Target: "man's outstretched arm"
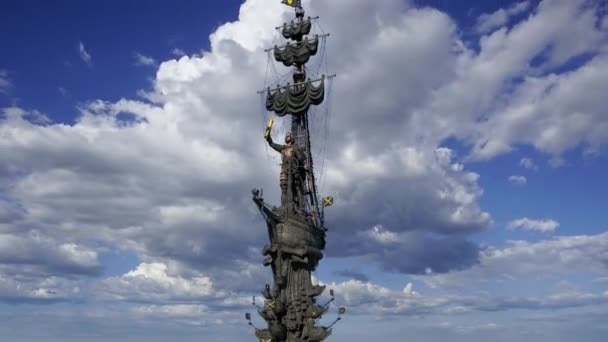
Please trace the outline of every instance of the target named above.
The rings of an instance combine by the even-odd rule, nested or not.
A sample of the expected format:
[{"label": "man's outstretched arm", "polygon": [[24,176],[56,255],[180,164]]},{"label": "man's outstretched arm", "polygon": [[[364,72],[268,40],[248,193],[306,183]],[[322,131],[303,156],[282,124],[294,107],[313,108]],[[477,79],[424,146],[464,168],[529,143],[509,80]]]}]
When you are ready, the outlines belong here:
[{"label": "man's outstretched arm", "polygon": [[273,142],[272,138],[269,134],[267,138],[268,139],[266,139],[270,146],[272,148],[278,152],[281,153],[285,147],[284,145],[277,144]]}]

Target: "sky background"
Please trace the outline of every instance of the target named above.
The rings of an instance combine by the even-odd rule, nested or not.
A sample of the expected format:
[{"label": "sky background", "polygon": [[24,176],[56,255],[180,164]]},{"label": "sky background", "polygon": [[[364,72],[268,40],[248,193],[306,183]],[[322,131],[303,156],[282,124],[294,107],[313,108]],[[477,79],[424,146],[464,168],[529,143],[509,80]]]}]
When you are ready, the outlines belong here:
[{"label": "sky background", "polygon": [[[316,165],[323,195],[333,194],[336,205],[326,210],[329,243],[314,279],[336,290],[336,304],[348,307],[346,318],[335,327],[331,341],[513,341],[605,341],[608,334],[608,221],[607,181],[608,105],[608,6],[605,1],[565,0],[524,1],[368,0],[303,0],[308,15],[321,17],[312,30],[332,33],[310,64],[309,73],[336,73],[325,104],[312,111]],[[267,148],[262,138],[267,117],[256,90],[275,84],[291,72],[281,65],[269,66],[265,49],[283,41],[273,28],[292,19],[293,13],[278,0],[216,1],[4,1],[0,5],[0,335],[6,341],[243,341],[255,339],[243,313],[254,311],[250,301],[272,278],[259,253],[267,238],[263,222],[250,197],[250,189],[262,186],[269,202],[279,202],[279,158]],[[278,140],[287,127],[282,119],[276,119]],[[322,322],[329,323],[338,315],[334,309]]]}]

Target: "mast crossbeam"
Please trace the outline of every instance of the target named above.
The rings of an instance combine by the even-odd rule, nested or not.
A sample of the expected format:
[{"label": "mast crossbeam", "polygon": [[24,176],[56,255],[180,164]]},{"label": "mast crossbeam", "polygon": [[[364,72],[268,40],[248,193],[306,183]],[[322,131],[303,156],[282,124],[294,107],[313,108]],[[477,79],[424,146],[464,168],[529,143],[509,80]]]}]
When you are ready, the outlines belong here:
[{"label": "mast crossbeam", "polygon": [[[300,42],[295,42],[291,43],[288,43],[284,45],[280,46],[275,46],[270,48],[264,49],[264,52],[268,53],[267,52],[275,50],[277,48],[282,49],[288,46],[297,44]],[[327,34],[316,35],[313,37],[321,38],[325,38],[330,36],[330,33],[325,33]]]},{"label": "mast crossbeam", "polygon": [[322,81],[324,79],[329,79],[333,78],[337,76],[336,74],[331,74],[333,75],[326,76],[324,75],[320,78],[312,80],[306,80],[308,81],[292,84],[288,84],[284,86],[278,86],[274,88],[268,88],[263,90],[257,91],[257,94],[261,94],[270,91],[270,92],[280,90],[284,90],[290,88],[292,88],[303,85],[307,83],[310,83]]}]

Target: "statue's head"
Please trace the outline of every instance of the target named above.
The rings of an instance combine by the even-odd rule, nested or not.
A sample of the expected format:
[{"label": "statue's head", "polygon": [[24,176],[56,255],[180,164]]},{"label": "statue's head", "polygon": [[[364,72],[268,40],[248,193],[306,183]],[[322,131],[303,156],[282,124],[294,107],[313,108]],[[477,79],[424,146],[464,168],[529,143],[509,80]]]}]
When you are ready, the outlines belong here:
[{"label": "statue's head", "polygon": [[288,132],[285,136],[285,143],[287,144],[291,144],[295,141],[294,140],[292,132]]}]

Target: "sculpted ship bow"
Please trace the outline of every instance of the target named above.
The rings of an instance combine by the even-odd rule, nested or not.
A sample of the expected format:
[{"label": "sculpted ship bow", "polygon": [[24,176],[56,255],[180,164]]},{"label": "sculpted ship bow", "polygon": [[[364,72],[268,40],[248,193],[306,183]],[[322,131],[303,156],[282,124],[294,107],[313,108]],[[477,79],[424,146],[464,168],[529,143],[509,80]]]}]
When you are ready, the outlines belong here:
[{"label": "sculpted ship bow", "polygon": [[[321,105],[325,98],[326,75],[312,80],[307,77],[306,64],[317,53],[321,36],[310,36],[313,18],[306,16],[299,0],[282,0],[283,3],[295,9],[295,20],[278,28],[288,43],[268,50],[277,62],[293,69],[293,83],[264,90],[266,110],[291,121],[291,130],[285,135],[284,144],[276,143],[272,137],[273,120],[269,120],[265,137],[270,147],[280,153],[282,161],[279,180],[281,195],[281,207],[271,206],[264,202],[262,191],[253,189],[253,198],[266,222],[270,242],[261,250],[265,258],[264,265],[272,268],[274,284],[266,284],[262,294],[265,299],[264,306],[258,308],[258,313],[267,322],[267,329],[256,329],[256,337],[263,342],[317,342],[325,340],[332,332],[331,327],[318,326],[318,321],[328,310],[332,299],[325,305],[317,304],[317,297],[323,293],[325,286],[312,285],[311,275],[322,258],[327,230],[324,225],[323,207],[331,205],[333,200],[330,196],[319,203],[311,149],[308,112],[311,106]],[[341,307],[340,315],[345,311]]]}]

